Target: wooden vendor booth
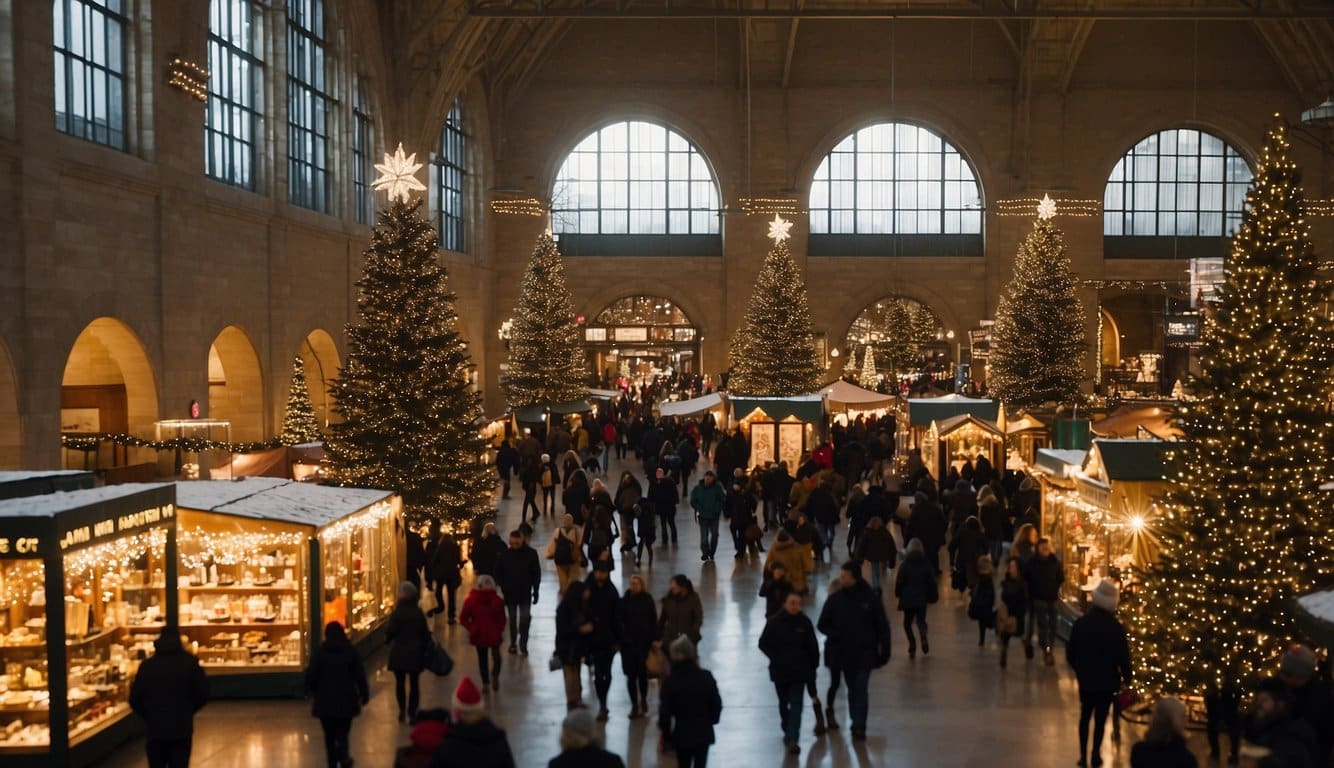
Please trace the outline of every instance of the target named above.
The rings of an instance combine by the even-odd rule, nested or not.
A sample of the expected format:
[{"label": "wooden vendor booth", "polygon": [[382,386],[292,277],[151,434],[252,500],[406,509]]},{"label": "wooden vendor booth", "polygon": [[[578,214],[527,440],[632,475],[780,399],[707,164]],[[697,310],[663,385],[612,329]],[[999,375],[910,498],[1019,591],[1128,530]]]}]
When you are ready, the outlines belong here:
[{"label": "wooden vendor booth", "polygon": [[823,395],[814,394],[789,397],[728,397],[733,417],[748,439],[750,447],[750,468],[786,460],[789,471],[795,473],[800,464],[803,453],[815,447],[822,435],[817,433],[824,425]]},{"label": "wooden vendor booth", "polygon": [[991,399],[970,398],[955,394],[940,397],[907,399],[907,409],[900,410],[897,434],[897,456],[906,457],[910,451],[920,446],[922,437],[934,422],[962,415],[972,415],[979,419],[992,422],[997,421],[999,410],[997,403]]},{"label": "wooden vendor booth", "polygon": [[324,623],[336,620],[344,624],[353,643],[366,654],[380,642],[379,633],[394,605],[396,588],[404,573],[404,531],[399,497],[387,491],[322,486],[270,478],[249,478],[245,480],[178,483],[180,627],[192,651],[198,655],[210,677],[213,695],[227,697],[302,695],[301,674],[321,640]]},{"label": "wooden vendor booth", "polygon": [[0,682],[0,766],[81,766],[91,764],[140,731],[140,722],[130,716],[129,688],[141,661],[154,653],[153,643],[175,611],[175,523],[174,490],[171,484],[128,484],[0,500],[0,633],[0,658],[5,663]]},{"label": "wooden vendor booth", "polygon": [[978,457],[983,456],[999,471],[1002,467],[1005,454],[1005,433],[994,423],[966,413],[938,421],[933,421],[921,440],[921,455],[925,468],[937,482],[941,482],[951,467],[960,468],[967,462],[975,462]]}]

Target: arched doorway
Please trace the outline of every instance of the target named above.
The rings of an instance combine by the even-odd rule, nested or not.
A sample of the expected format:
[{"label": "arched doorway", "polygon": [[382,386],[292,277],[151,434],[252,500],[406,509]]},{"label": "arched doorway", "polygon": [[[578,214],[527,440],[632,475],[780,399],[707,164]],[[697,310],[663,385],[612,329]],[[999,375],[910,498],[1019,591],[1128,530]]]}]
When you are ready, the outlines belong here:
[{"label": "arched doorway", "polygon": [[[852,322],[843,342],[843,352],[846,356],[844,375],[858,381],[861,386],[887,392],[901,391],[905,386],[919,383],[938,382],[941,387],[948,390],[953,378],[953,339],[935,311],[918,301],[902,296],[888,296],[864,308]],[[870,371],[865,362],[868,349],[874,362]]]},{"label": "arched doorway", "polygon": [[[61,433],[88,434],[105,433],[126,434],[146,438],[155,438],[154,422],[159,418],[158,396],[151,363],[139,338],[126,324],[110,316],[92,320],[77,337],[69,353],[62,380],[61,405]],[[98,457],[98,464],[124,465],[138,461],[151,462],[156,458],[151,451],[130,449],[126,451],[117,450],[110,457]],[[87,456],[67,451],[66,462],[72,468],[84,468]]]},{"label": "arched doorway", "polygon": [[635,295],[617,299],[600,311],[585,327],[584,334],[589,369],[600,386],[611,387],[621,379],[633,384],[645,384],[660,376],[695,375],[700,372],[699,330],[675,302],[662,296]]},{"label": "arched doorway", "polygon": [[341,364],[339,354],[331,334],[321,329],[315,329],[308,334],[301,346],[299,352],[303,359],[307,380],[307,386],[315,413],[321,427],[326,427],[333,421],[338,420],[333,408],[333,382],[339,374]]},{"label": "arched doorway", "polygon": [[264,440],[264,408],[265,404],[263,380],[258,356],[246,333],[236,326],[227,326],[216,337],[208,351],[208,415],[213,418],[231,421],[231,437],[236,442],[260,441]]},{"label": "arched doorway", "polygon": [[0,339],[0,469],[15,469],[21,467],[22,455],[22,436],[23,432],[18,407],[18,391],[17,380],[11,358],[4,342]]},{"label": "arched doorway", "polygon": [[1100,307],[1099,352],[1100,364],[1104,369],[1117,367],[1121,359],[1121,334],[1115,319],[1105,307]]}]

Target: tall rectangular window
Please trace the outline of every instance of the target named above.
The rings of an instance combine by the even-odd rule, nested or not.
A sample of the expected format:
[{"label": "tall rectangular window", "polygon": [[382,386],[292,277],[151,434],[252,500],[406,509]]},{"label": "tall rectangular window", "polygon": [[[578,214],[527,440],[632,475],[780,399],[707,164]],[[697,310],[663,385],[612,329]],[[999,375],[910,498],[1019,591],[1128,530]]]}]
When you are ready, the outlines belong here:
[{"label": "tall rectangular window", "polygon": [[250,190],[256,187],[255,163],[257,139],[261,119],[258,102],[264,67],[259,57],[256,9],[254,0],[212,0],[210,4],[210,24],[208,40],[208,64],[210,72],[205,120],[205,172],[210,178]]},{"label": "tall rectangular window", "polygon": [[329,94],[327,46],[323,0],[288,0],[287,48],[288,64],[288,174],[289,200],[293,204],[324,213],[331,213],[329,159],[330,116],[333,99]]},{"label": "tall rectangular window", "polygon": [[456,98],[449,113],[441,135],[440,146],[435,158],[437,170],[439,225],[442,246],[447,250],[463,252],[465,247],[464,214],[465,203],[464,183],[467,172],[467,137],[464,128],[460,104]]},{"label": "tall rectangular window", "polygon": [[62,132],[121,150],[125,150],[125,42],[128,20],[125,15],[124,0],[53,0],[54,96],[56,127]]},{"label": "tall rectangular window", "polygon": [[355,214],[356,222],[371,226],[374,222],[374,200],[370,184],[374,176],[374,126],[370,111],[370,105],[365,93],[362,81],[358,78],[353,94],[352,169]]}]

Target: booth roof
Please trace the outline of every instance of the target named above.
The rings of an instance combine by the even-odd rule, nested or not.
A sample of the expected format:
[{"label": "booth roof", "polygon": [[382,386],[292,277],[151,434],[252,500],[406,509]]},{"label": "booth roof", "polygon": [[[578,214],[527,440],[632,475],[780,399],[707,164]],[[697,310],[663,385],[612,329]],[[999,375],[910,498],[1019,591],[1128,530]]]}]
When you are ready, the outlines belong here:
[{"label": "booth roof", "polygon": [[674,417],[687,416],[705,412],[718,407],[723,403],[722,394],[714,392],[698,397],[680,401],[663,402],[659,404],[659,412],[661,416],[670,416]]},{"label": "booth roof", "polygon": [[1176,422],[1175,407],[1160,405],[1151,406],[1123,406],[1115,410],[1105,418],[1092,424],[1090,428],[1095,436],[1107,438],[1138,438],[1140,428],[1157,438],[1164,439],[1179,439],[1185,435]]},{"label": "booth roof", "polygon": [[1160,440],[1098,439],[1093,442],[1109,480],[1130,481],[1160,481],[1165,479],[1165,471],[1163,459],[1164,442]]},{"label": "booth roof", "polygon": [[128,483],[70,491],[60,491],[43,495],[0,500],[0,518],[35,517],[53,517],[62,513],[133,496],[142,492],[171,487],[172,483]]},{"label": "booth roof", "polygon": [[[205,507],[186,502],[184,493],[178,497],[178,506],[185,509],[199,509],[243,517],[279,521],[321,528],[349,516],[393,495],[390,491],[329,486],[276,480],[269,478],[249,478],[241,481],[187,481],[178,483],[178,492],[191,486],[212,485],[249,486],[250,492],[236,495],[237,491],[231,492],[230,500],[221,500],[230,494],[226,489],[217,489],[214,505]],[[201,490],[199,498],[210,492]]]},{"label": "booth roof", "polygon": [[184,509],[209,511],[289,482],[286,478],[262,477],[245,477],[234,480],[182,481],[177,482],[177,506]]},{"label": "booth roof", "polygon": [[618,389],[603,389],[591,387],[587,390],[591,398],[606,400],[614,400],[623,395],[622,391]]},{"label": "booth roof", "polygon": [[780,421],[790,416],[794,416],[802,421],[814,423],[822,420],[824,415],[823,394],[809,394],[789,397],[745,397],[729,395],[728,399],[735,417],[745,418],[758,409],[776,421]]},{"label": "booth roof", "polygon": [[933,398],[917,398],[908,400],[908,409],[910,424],[914,426],[925,427],[936,421],[963,414],[970,414],[982,419],[995,422],[998,416],[998,405],[994,400],[988,399],[970,398],[956,394]]},{"label": "booth roof", "polygon": [[1059,477],[1067,477],[1070,472],[1083,466],[1087,455],[1087,451],[1066,449],[1040,448],[1037,452],[1035,462],[1036,468]]},{"label": "booth roof", "polygon": [[946,419],[935,421],[937,434],[942,437],[956,430],[969,423],[975,424],[985,431],[990,432],[998,436],[1003,436],[1003,431],[994,422],[979,418],[971,414],[961,414]]},{"label": "booth roof", "polygon": [[864,406],[875,408],[888,406],[896,399],[894,395],[882,394],[840,379],[819,390],[821,395],[826,396],[831,403],[836,403],[841,405]]},{"label": "booth roof", "polygon": [[23,482],[36,479],[63,477],[73,478],[84,475],[91,477],[93,473],[81,470],[48,470],[46,471],[0,471],[0,484]]}]

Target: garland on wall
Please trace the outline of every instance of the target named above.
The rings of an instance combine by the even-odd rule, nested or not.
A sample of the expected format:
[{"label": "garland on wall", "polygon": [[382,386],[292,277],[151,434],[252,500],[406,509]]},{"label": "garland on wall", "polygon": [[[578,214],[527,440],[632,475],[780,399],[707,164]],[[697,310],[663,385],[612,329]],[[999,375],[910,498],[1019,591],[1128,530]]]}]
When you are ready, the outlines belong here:
[{"label": "garland on wall", "polygon": [[190,452],[217,450],[240,454],[271,450],[284,446],[283,442],[277,438],[261,442],[244,442],[236,443],[200,438],[178,437],[162,440],[149,440],[122,433],[100,433],[94,434],[61,435],[61,446],[72,450],[87,451],[96,451],[101,443],[109,442],[122,446],[141,448],[150,448],[156,451],[179,450]]}]

